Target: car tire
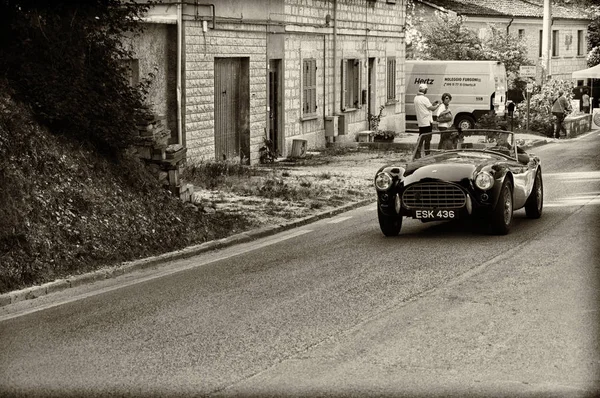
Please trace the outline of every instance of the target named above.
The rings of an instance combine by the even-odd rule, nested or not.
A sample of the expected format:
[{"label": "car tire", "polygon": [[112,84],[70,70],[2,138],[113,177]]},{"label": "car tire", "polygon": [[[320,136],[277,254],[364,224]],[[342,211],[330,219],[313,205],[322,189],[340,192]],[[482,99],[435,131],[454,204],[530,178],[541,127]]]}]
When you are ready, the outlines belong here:
[{"label": "car tire", "polygon": [[541,172],[539,169],[536,174],[533,188],[531,193],[525,204],[525,211],[528,218],[536,219],[541,217],[543,206],[543,184]]},{"label": "car tire", "polygon": [[390,215],[384,214],[378,204],[378,217],[380,228],[382,232],[386,237],[390,237],[397,236],[401,230],[402,224],[402,216],[398,214]]},{"label": "car tire", "polygon": [[475,121],[472,117],[464,115],[461,115],[457,116],[454,122],[454,126],[458,129],[466,130],[471,129],[473,129],[475,125]]},{"label": "car tire", "polygon": [[513,200],[512,185],[510,181],[506,180],[503,184],[496,204],[492,212],[490,222],[491,232],[496,235],[506,235],[509,231],[512,223],[513,215]]}]

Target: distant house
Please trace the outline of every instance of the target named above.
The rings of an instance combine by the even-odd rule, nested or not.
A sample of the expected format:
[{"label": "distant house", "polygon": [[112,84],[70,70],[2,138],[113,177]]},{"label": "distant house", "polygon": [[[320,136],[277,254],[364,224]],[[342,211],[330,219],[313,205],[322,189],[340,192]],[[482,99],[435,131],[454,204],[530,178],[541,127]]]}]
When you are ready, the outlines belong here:
[{"label": "distant house", "polygon": [[220,159],[257,163],[265,137],[271,140],[282,157],[290,154],[294,141],[299,140],[308,148],[323,147],[328,140],[353,140],[357,132],[369,129],[368,114],[377,114],[380,106],[384,106],[384,117],[380,126],[385,129],[400,130],[404,125],[403,85],[405,0],[198,0],[194,2],[165,1],[154,6],[145,18],[147,28],[144,34],[128,42],[137,55],[132,66],[132,80],[139,79],[151,72],[156,74],[150,95],[155,111],[166,116],[172,136],[170,142],[185,145],[189,161]]},{"label": "distant house", "polygon": [[[542,57],[542,38],[543,16],[544,11],[543,0],[414,0],[417,15],[430,16],[436,11],[447,12],[467,17],[466,25],[477,32],[483,37],[486,33],[488,23],[505,28],[507,32],[523,38],[528,50],[528,56],[536,65],[540,65]],[[571,72],[586,68],[587,41],[586,43],[587,27],[591,20],[589,13],[575,5],[553,5],[551,7],[552,14],[550,63],[549,74],[552,78],[571,80]],[[541,68],[538,68],[538,76],[536,80],[540,82]],[[584,81],[580,81],[577,85],[583,85]]]}]

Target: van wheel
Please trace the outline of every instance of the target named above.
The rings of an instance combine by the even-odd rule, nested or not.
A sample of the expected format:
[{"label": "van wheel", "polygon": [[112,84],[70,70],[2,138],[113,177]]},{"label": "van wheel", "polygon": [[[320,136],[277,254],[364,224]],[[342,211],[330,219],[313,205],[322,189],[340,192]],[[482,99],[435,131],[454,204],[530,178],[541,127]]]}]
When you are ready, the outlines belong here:
[{"label": "van wheel", "polygon": [[469,129],[473,129],[475,126],[475,121],[472,117],[465,115],[458,115],[455,120],[455,125],[457,129],[467,130]]}]

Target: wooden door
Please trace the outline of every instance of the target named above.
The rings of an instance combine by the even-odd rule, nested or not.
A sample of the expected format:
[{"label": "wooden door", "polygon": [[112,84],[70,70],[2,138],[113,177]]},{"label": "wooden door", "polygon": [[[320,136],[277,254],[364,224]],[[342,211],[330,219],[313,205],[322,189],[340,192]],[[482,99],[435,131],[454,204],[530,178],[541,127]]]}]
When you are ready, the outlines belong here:
[{"label": "wooden door", "polygon": [[281,60],[270,60],[269,77],[269,133],[268,138],[272,141],[274,149],[278,151],[280,155],[284,155],[284,137],[282,136],[281,121],[281,108],[282,104],[281,91]]},{"label": "wooden door", "polygon": [[240,80],[242,63],[240,58],[215,58],[215,107],[214,111],[215,127],[214,133],[215,145],[215,158],[224,160],[238,158],[240,155]]}]

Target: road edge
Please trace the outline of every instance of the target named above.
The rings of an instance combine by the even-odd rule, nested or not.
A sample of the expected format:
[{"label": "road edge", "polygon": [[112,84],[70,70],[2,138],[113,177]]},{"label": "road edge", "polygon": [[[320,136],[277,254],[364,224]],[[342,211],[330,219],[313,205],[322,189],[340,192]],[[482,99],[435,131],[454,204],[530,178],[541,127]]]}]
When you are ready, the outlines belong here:
[{"label": "road edge", "polygon": [[106,267],[95,271],[34,286],[6,293],[0,295],[0,308],[23,301],[34,299],[71,288],[101,280],[113,278],[167,262],[192,257],[213,250],[220,249],[270,236],[280,232],[306,225],[325,218],[329,218],[348,211],[373,203],[374,198],[354,202],[309,216],[277,225],[262,227],[232,235],[227,237],[198,244],[174,251],[137,260],[125,262],[118,265]]}]

